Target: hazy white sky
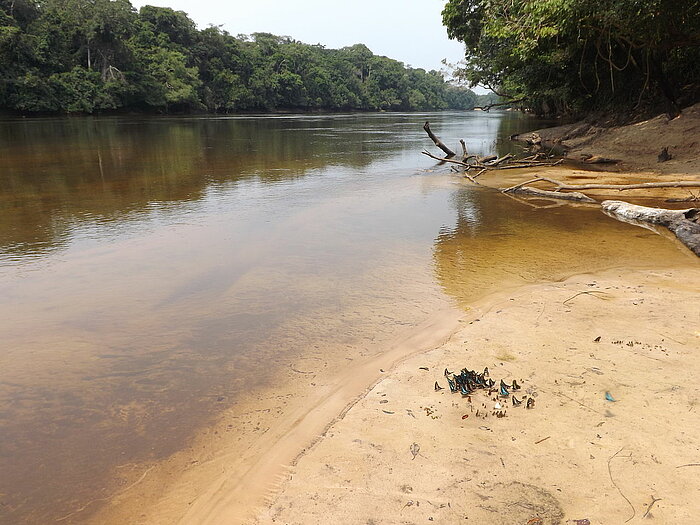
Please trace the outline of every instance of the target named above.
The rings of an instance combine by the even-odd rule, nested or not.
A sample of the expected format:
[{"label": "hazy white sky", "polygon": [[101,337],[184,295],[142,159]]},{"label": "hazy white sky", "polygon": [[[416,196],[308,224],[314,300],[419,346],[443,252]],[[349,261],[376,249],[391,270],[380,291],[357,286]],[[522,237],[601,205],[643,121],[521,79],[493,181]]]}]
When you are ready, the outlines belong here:
[{"label": "hazy white sky", "polygon": [[187,1],[183,0],[131,0],[137,9],[144,5],[155,5],[185,11],[202,29],[210,24],[223,25],[223,29],[234,35],[264,32],[287,36],[311,44],[320,43],[332,49],[360,43],[366,44],[374,53],[399,60],[409,66],[440,70],[442,58],[454,63],[464,57],[462,44],[449,40],[441,23],[441,12],[446,1],[442,0],[234,0],[225,1],[207,0]]}]

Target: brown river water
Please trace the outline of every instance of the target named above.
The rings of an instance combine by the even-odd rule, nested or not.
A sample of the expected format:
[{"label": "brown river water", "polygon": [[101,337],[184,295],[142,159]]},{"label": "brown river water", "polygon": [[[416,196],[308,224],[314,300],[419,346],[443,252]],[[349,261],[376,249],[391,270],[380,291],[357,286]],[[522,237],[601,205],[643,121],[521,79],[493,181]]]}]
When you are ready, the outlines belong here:
[{"label": "brown river water", "polygon": [[419,152],[432,145],[421,128],[426,118],[444,141],[452,145],[464,137],[471,153],[505,152],[515,147],[502,137],[542,126],[541,122],[513,113],[446,112],[428,114],[383,114],[241,117],[16,119],[0,121],[0,523],[75,523],[87,519],[116,489],[121,470],[154,463],[183,448],[192,437],[245,392],[270,387],[269,378],[310,349],[361,360],[374,346],[421,322],[440,307],[468,307],[473,300],[504,287],[562,278],[569,275],[615,267],[656,267],[688,264],[688,256],[668,240],[646,230],[615,221],[593,208],[536,209],[491,190],[470,186]]}]

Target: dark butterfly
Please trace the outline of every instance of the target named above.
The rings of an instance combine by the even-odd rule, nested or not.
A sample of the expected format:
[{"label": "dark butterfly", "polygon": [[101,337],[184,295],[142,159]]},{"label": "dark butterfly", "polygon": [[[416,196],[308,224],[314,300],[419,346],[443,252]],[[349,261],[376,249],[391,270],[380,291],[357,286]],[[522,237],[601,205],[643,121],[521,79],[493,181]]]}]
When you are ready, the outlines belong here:
[{"label": "dark butterfly", "polygon": [[509,396],[511,394],[510,393],[507,388],[507,385],[501,379],[500,384],[500,386],[499,395],[505,397]]},{"label": "dark butterfly", "polygon": [[447,379],[450,391],[453,393],[457,392],[457,387],[456,382],[448,377]]}]

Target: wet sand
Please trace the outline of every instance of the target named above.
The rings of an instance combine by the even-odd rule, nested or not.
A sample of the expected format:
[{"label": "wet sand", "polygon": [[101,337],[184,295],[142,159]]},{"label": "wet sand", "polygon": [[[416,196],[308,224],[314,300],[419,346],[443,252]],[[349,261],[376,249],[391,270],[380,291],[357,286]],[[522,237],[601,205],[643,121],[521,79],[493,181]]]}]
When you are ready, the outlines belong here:
[{"label": "wet sand", "polygon": [[425,322],[404,332],[386,345],[374,356],[354,363],[351,358],[342,363],[331,363],[335,370],[328,370],[328,358],[308,358],[298,361],[287,373],[276,377],[281,389],[263,391],[244,399],[224,415],[216,426],[202,433],[192,445],[163,463],[153,466],[146,476],[114,499],[92,518],[92,523],[245,523],[252,519],[256,510],[276,489],[287,473],[287,466],[295,462],[300,453],[312,446],[334,421],[340,420],[349,408],[363,397],[386,373],[407,357],[444,343],[458,327],[462,312],[452,308],[436,312]]}]

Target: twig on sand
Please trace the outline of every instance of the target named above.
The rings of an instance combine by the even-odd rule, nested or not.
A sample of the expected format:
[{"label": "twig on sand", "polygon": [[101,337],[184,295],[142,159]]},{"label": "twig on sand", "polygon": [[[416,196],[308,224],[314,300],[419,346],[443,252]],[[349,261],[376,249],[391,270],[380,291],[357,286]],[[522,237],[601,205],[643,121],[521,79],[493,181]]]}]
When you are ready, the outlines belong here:
[{"label": "twig on sand", "polygon": [[676,468],[688,467],[693,466],[700,466],[700,463],[689,463],[691,464],[686,464],[677,466]]},{"label": "twig on sand", "polygon": [[[621,495],[626,501],[630,506],[633,512],[632,516],[625,521],[626,523],[633,519],[636,515],[636,511],[634,507],[628,498],[624,494],[614,480],[612,475],[611,468],[611,461],[625,448],[623,447],[614,454],[614,455],[610,457],[607,463],[610,479],[612,483]],[[625,457],[631,457],[630,455]]]},{"label": "twig on sand", "polygon": [[561,392],[551,392],[555,395],[557,395],[565,398],[576,403],[585,408],[595,413],[597,413],[601,415],[605,415],[604,414],[597,410],[565,394]]},{"label": "twig on sand", "polygon": [[661,498],[655,498],[652,494],[651,499],[652,497],[652,501],[651,503],[642,517],[642,519],[646,518],[649,513],[650,513],[651,509],[654,505],[656,502],[661,500]]},{"label": "twig on sand", "polygon": [[547,440],[550,439],[551,436],[547,436],[547,437],[541,439],[535,442],[534,444],[538,444]]},{"label": "twig on sand", "polygon": [[566,304],[567,302],[572,300],[580,295],[587,294],[587,295],[591,295],[605,301],[605,297],[599,297],[594,294],[599,294],[606,295],[606,292],[600,291],[582,291],[577,293],[571,297],[562,302],[562,304]]}]

